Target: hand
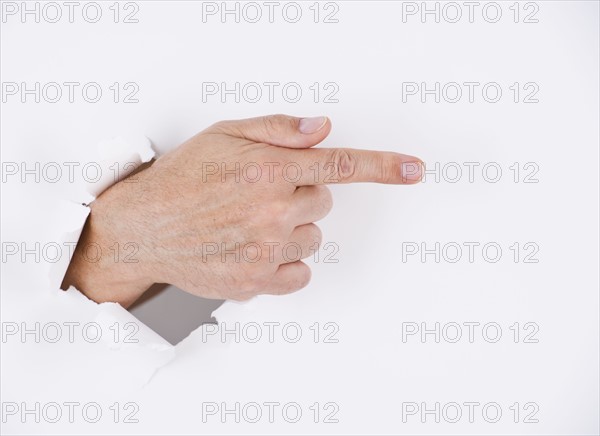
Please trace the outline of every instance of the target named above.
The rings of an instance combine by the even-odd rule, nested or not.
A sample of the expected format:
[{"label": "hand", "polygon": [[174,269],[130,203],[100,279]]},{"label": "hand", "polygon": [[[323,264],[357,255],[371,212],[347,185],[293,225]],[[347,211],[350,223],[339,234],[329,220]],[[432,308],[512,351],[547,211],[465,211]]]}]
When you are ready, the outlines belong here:
[{"label": "hand", "polygon": [[417,158],[396,153],[348,149],[313,149],[330,133],[331,125],[327,117],[303,118],[275,115],[237,121],[225,121],[215,124],[136,174],[133,182],[119,182],[105,191],[90,205],[91,212],[63,282],[63,288],[73,285],[96,302],[117,301],[127,308],[154,283],[169,283],[195,295],[207,298],[243,300],[259,294],[286,294],[306,286],[312,276],[309,267],[300,260],[313,254],[321,239],[321,232],[314,222],[323,218],[332,208],[332,197],[326,183],[373,182],[391,184],[412,184],[421,180],[422,162]]}]

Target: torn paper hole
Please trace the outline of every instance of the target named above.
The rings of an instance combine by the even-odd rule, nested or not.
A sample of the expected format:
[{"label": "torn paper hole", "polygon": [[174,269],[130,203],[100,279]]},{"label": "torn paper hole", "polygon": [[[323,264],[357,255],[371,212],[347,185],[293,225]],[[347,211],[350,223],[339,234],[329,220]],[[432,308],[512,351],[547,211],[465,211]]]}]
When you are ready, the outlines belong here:
[{"label": "torn paper hole", "polygon": [[[140,386],[148,382],[156,371],[175,357],[175,349],[170,343],[117,303],[98,304],[90,300],[72,286],[67,292],[61,291],[65,312],[52,315],[68,319],[70,313],[77,314],[87,313],[90,324],[102,331],[101,342],[106,348],[106,352],[103,356],[108,366],[114,365],[120,370],[106,372],[121,381]],[[58,205],[63,216],[61,234],[62,242],[75,244],[80,236],[90,211],[87,205],[111,185],[124,178],[142,164],[151,160],[155,155],[149,139],[142,137],[124,139],[120,137],[99,144],[99,165],[102,169],[100,178],[93,183],[87,183],[75,194],[76,198],[71,198]],[[49,272],[49,280],[52,289],[59,289],[72,255],[72,251],[63,261],[52,265]],[[115,179],[114,164],[123,170]],[[114,384],[114,379],[105,382]]]},{"label": "torn paper hole", "polygon": [[[106,386],[112,383],[129,384],[139,387],[147,383],[159,368],[171,361],[176,355],[174,346],[204,324],[217,322],[212,317],[213,312],[224,303],[220,300],[208,300],[191,295],[172,286],[156,284],[128,310],[115,303],[98,304],[86,297],[72,286],[67,292],[59,291],[62,296],[61,314],[53,314],[60,317],[68,317],[70,313],[77,313],[89,322],[99,326],[104,334],[101,342],[106,351],[102,356],[105,365],[119,367],[119,376],[108,370],[111,378],[103,381]],[[100,143],[98,153],[102,176],[93,183],[84,183],[71,193],[69,198],[56,205],[62,218],[59,240],[71,244],[74,248],[80,236],[90,211],[87,205],[111,185],[123,179],[142,164],[151,160],[155,155],[149,140],[145,137],[129,138],[120,137]],[[72,256],[72,252],[50,267],[49,274],[51,289],[59,289]],[[122,170],[115,179],[115,166]],[[121,335],[115,340],[117,334]]]}]

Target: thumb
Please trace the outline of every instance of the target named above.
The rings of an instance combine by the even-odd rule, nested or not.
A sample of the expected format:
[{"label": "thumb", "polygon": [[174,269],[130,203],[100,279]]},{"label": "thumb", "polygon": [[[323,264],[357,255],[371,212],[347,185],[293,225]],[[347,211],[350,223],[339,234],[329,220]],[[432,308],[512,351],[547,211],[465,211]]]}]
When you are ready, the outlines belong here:
[{"label": "thumb", "polygon": [[284,115],[272,115],[240,120],[222,121],[210,127],[207,131],[221,133],[256,142],[267,143],[273,145],[290,148],[309,148],[323,141],[328,135],[331,129],[331,121],[325,116],[306,118],[301,118]]}]

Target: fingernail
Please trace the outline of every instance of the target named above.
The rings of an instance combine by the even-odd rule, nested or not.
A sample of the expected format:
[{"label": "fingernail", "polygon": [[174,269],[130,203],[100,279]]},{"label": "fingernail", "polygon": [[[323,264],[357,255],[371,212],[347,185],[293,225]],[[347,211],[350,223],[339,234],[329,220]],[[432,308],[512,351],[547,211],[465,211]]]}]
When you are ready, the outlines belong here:
[{"label": "fingernail", "polygon": [[423,165],[422,162],[416,161],[418,162],[402,162],[402,178],[404,182],[417,182],[421,181],[422,177],[422,169]]},{"label": "fingernail", "polygon": [[314,133],[318,131],[325,125],[327,121],[327,117],[323,116],[318,117],[302,118],[299,123],[299,131],[304,134],[310,134]]}]

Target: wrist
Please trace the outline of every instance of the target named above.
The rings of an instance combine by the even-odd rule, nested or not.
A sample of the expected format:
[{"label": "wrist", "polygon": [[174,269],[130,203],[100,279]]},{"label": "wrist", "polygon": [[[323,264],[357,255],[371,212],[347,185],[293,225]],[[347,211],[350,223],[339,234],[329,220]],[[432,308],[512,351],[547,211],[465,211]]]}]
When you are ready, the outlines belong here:
[{"label": "wrist", "polygon": [[142,252],[141,241],[131,237],[127,231],[128,223],[126,215],[128,202],[118,199],[123,187],[118,183],[105,192],[89,205],[91,210],[63,281],[63,290],[72,284],[89,298],[99,303],[106,302],[115,302],[127,307],[139,298],[154,282],[147,272],[147,266],[142,263],[141,256]]}]

